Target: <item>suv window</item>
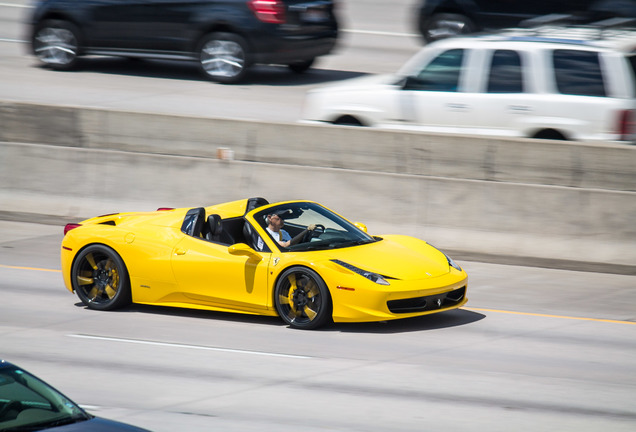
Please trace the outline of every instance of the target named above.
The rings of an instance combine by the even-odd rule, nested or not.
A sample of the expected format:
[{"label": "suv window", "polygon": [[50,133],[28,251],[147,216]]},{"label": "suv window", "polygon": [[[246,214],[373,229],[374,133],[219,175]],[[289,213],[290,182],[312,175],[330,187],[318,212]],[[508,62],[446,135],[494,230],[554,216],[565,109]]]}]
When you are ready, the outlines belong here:
[{"label": "suv window", "polygon": [[498,50],[494,52],[491,62],[490,73],[489,75],[487,93],[524,93],[523,76],[521,58],[518,52],[511,50]]},{"label": "suv window", "polygon": [[599,53],[595,52],[575,50],[554,50],[553,57],[554,71],[558,92],[562,94],[586,96],[606,96],[605,87],[600,64]]},{"label": "suv window", "polygon": [[435,58],[422,70],[418,73],[417,78],[418,83],[416,88],[419,90],[456,92],[458,88],[460,73],[462,69],[462,65],[464,53],[464,49],[452,49],[442,53]]}]

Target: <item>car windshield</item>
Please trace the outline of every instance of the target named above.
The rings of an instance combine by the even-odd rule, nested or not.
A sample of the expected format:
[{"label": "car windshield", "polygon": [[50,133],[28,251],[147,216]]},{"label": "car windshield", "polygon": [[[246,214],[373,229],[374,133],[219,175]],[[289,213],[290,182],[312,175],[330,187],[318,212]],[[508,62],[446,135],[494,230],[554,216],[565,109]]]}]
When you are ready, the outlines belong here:
[{"label": "car windshield", "polygon": [[42,381],[25,371],[12,365],[0,367],[0,430],[4,432],[15,431],[35,431],[87,420],[92,417],[70,400]]},{"label": "car windshield", "polygon": [[[281,251],[304,251],[330,249],[354,246],[379,241],[360,229],[353,224],[318,204],[314,203],[301,202],[280,205],[266,209],[255,214],[255,219],[268,233],[276,242],[287,239],[296,239],[288,247],[280,246]],[[280,230],[281,234],[268,230],[268,221],[273,214],[282,219],[283,224]],[[311,225],[315,225],[315,229],[309,233],[306,229]],[[280,238],[274,238],[275,234]]]}]

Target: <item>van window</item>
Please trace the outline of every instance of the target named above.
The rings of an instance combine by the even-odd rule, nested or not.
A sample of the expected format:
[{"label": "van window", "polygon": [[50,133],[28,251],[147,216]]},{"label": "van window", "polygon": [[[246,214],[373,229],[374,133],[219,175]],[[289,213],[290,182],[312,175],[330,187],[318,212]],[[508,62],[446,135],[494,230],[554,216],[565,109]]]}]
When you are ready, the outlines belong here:
[{"label": "van window", "polygon": [[605,88],[600,63],[599,54],[595,52],[576,50],[554,50],[553,57],[554,71],[558,92],[562,94],[588,96],[606,96]]},{"label": "van window", "polygon": [[523,93],[524,89],[522,67],[520,56],[518,52],[511,50],[498,50],[494,52],[491,62],[490,73],[489,75],[487,93]]},{"label": "van window", "polygon": [[460,49],[454,49],[443,52],[429,63],[419,72],[415,78],[417,81],[417,90],[456,92],[458,89],[463,60],[464,50]]}]

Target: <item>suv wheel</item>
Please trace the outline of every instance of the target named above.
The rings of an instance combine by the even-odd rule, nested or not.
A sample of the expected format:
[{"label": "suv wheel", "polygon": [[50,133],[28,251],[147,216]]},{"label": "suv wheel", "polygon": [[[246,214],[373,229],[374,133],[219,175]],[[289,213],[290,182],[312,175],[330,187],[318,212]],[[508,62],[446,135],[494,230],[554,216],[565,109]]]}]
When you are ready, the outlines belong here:
[{"label": "suv wheel", "polygon": [[309,69],[313,64],[315,60],[315,58],[311,58],[311,59],[300,61],[295,62],[288,65],[289,69],[296,73],[303,73]]},{"label": "suv wheel", "polygon": [[222,83],[236,83],[240,81],[244,78],[247,71],[247,43],[243,38],[233,33],[217,32],[206,36],[201,42],[199,52],[199,65],[203,73],[210,79]]},{"label": "suv wheel", "polygon": [[68,22],[59,20],[47,20],[40,24],[34,34],[32,42],[33,50],[37,57],[44,63],[54,69],[59,70],[70,70],[76,65],[79,47],[78,38],[79,31],[74,25]]},{"label": "suv wheel", "polygon": [[460,14],[438,13],[421,23],[421,32],[426,42],[432,42],[436,40],[459,35],[471,33],[475,31],[475,27],[469,18]]}]

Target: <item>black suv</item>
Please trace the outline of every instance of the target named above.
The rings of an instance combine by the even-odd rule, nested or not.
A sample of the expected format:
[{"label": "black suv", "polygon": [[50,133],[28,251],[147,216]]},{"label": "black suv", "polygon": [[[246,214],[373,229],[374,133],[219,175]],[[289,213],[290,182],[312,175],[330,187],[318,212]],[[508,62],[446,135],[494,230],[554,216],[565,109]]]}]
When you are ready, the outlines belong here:
[{"label": "black suv", "polygon": [[428,42],[455,35],[518,26],[522,21],[546,15],[571,15],[576,22],[582,23],[614,17],[636,17],[636,0],[534,0],[530,1],[514,0],[420,0],[417,13],[417,27],[424,39]]},{"label": "black suv", "polygon": [[291,70],[301,73],[310,68],[316,57],[327,54],[335,47],[338,31],[333,0],[63,0],[40,0],[36,2],[31,22],[31,40],[33,53],[44,63],[54,69],[67,70],[74,67],[80,55],[99,55],[141,58],[189,60],[197,61],[206,77],[222,83],[235,83],[243,79],[249,66],[256,63],[288,65]]}]

